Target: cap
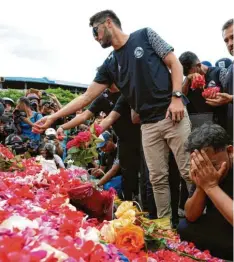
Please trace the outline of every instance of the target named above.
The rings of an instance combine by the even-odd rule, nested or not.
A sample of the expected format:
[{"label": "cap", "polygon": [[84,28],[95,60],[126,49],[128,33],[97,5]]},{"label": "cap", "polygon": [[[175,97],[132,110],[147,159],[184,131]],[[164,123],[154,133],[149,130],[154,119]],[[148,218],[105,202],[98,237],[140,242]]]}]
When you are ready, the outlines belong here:
[{"label": "cap", "polygon": [[14,101],[10,98],[6,97],[3,97],[3,99],[5,103],[9,103],[13,105],[14,106],[15,105]]},{"label": "cap", "polygon": [[228,58],[221,58],[223,59],[219,59],[215,64],[216,67],[227,68],[232,64],[232,60]]},{"label": "cap", "polygon": [[27,96],[27,98],[31,100],[34,99],[40,100],[39,96],[37,94],[33,93],[29,93]]},{"label": "cap", "polygon": [[48,136],[52,135],[56,136],[56,134],[57,134],[55,129],[51,128],[49,128],[45,131],[45,135]]},{"label": "cap", "polygon": [[98,139],[102,139],[104,141],[99,143],[98,143],[96,147],[99,148],[100,148],[104,147],[109,140],[110,140],[111,136],[111,134],[107,131],[106,131],[98,137],[100,138]]},{"label": "cap", "polygon": [[203,61],[200,63],[209,67],[213,67],[212,66],[211,62],[207,61]]}]

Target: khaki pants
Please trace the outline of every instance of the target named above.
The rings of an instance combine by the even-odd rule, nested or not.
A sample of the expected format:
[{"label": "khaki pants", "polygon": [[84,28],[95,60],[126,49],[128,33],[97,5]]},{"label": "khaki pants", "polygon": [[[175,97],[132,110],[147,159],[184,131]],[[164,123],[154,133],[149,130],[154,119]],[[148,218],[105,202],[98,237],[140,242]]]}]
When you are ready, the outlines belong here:
[{"label": "khaki pants", "polygon": [[190,154],[185,149],[185,143],[191,131],[191,125],[187,111],[185,109],[185,115],[181,122],[174,125],[170,118],[161,120],[161,121],[154,123],[144,124],[141,126],[142,134],[142,140],[145,157],[150,174],[150,180],[153,188],[154,196],[157,208],[157,212],[158,218],[166,217],[171,215],[170,200],[170,191],[168,178],[169,174],[168,169],[168,164],[169,150],[171,149],[173,153],[181,175],[189,186],[191,182],[189,178]]}]

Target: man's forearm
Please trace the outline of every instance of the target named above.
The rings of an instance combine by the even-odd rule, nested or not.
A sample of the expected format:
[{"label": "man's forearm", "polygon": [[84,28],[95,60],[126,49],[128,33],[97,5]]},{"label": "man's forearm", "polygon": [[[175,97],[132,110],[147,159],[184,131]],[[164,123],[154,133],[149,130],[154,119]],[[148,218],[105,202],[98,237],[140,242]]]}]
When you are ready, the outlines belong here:
[{"label": "man's forearm", "polygon": [[232,225],[233,225],[233,200],[218,186],[212,188],[207,190],[206,193],[211,200],[215,206],[228,222]]},{"label": "man's forearm", "polygon": [[67,130],[75,127],[81,125],[79,124],[83,124],[86,120],[90,119],[93,115],[93,113],[91,111],[87,110],[86,111],[79,115],[78,115],[70,121],[60,126],[65,130]]},{"label": "man's forearm", "polygon": [[99,181],[97,185],[100,186],[104,185],[106,183],[114,176],[115,176],[119,169],[120,168],[119,165],[115,165],[113,166],[112,166],[111,170],[108,171],[100,181]]},{"label": "man's forearm", "polygon": [[188,92],[190,85],[190,80],[187,78],[186,78],[183,83],[182,86],[182,91],[185,96],[186,94],[187,96]]},{"label": "man's forearm", "polygon": [[93,82],[84,94],[81,95],[73,100],[72,101],[57,112],[52,115],[51,116],[51,117],[54,121],[58,119],[66,116],[72,114],[88,105],[105,90],[108,86],[109,85],[100,84]]},{"label": "man's forearm", "polygon": [[178,91],[182,92],[183,73],[183,69],[181,64],[173,52],[170,52],[163,60],[166,65],[171,71],[171,75],[173,91]]},{"label": "man's forearm", "polygon": [[178,91],[182,92],[183,73],[183,69],[180,63],[178,63],[180,62],[175,60],[172,64],[171,67],[171,71],[172,83],[173,91]]},{"label": "man's forearm", "polygon": [[102,131],[103,131],[107,130],[110,126],[118,120],[120,116],[120,114],[115,111],[112,111],[100,124],[101,128],[102,126]]},{"label": "man's forearm", "polygon": [[206,201],[206,195],[205,193],[202,189],[198,188],[197,187],[192,197],[188,199],[185,205],[185,214],[187,219],[192,222],[196,221],[202,214],[205,207]]}]

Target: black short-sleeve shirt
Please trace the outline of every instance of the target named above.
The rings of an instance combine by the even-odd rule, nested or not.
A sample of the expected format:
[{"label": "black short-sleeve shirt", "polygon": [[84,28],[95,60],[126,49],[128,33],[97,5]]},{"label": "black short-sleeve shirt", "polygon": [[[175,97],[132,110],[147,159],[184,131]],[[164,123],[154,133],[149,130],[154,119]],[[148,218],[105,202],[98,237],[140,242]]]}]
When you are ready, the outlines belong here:
[{"label": "black short-sleeve shirt", "polygon": [[142,123],[149,123],[156,122],[164,118],[168,107],[171,101],[172,85],[170,72],[163,60],[173,49],[170,45],[165,42],[156,32],[149,28],[144,28],[131,34],[126,44],[119,49],[112,52],[112,53],[104,62],[97,73],[94,82],[101,83],[110,84],[114,82],[118,87],[130,106],[139,114]]},{"label": "black short-sleeve shirt", "polygon": [[109,114],[112,110],[117,112],[121,115],[119,119],[112,125],[114,131],[121,142],[134,143],[140,143],[140,126],[138,125],[133,124],[131,120],[131,111],[130,107],[126,101],[125,99],[118,99],[122,96],[120,92],[116,93],[112,93],[108,90],[102,94],[92,103],[88,109],[90,111],[95,115],[100,112],[102,111],[106,113],[107,114]]},{"label": "black short-sleeve shirt", "polygon": [[[228,222],[219,211],[212,202],[208,196],[206,199],[206,205],[207,209],[206,212],[206,216],[210,218],[213,222],[215,221],[217,222],[217,226],[221,227],[222,226],[231,228],[230,224]],[[233,169],[230,169],[227,175],[219,185],[222,190],[231,198],[233,199]],[[191,198],[196,188],[195,184],[192,190],[191,190],[189,198],[190,196]]]}]

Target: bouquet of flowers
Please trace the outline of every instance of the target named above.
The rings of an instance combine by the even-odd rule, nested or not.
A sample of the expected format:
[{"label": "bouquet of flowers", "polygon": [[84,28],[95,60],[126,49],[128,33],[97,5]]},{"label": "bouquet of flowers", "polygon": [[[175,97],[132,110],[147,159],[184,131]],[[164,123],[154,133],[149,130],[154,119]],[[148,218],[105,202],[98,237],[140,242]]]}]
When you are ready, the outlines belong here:
[{"label": "bouquet of flowers", "polygon": [[66,161],[67,162],[68,162],[72,161],[76,166],[85,167],[90,163],[96,158],[98,157],[98,153],[96,149],[97,144],[103,141],[97,137],[101,134],[101,129],[98,125],[94,124],[93,124],[88,131],[80,132],[79,132],[77,136],[67,143],[68,155]]},{"label": "bouquet of flowers", "polygon": [[6,147],[0,144],[0,171],[11,171],[23,169],[22,160],[20,156],[14,156],[14,154]]}]

